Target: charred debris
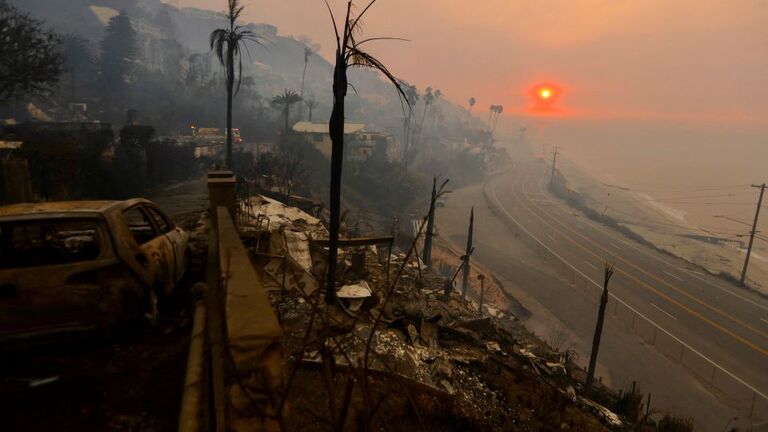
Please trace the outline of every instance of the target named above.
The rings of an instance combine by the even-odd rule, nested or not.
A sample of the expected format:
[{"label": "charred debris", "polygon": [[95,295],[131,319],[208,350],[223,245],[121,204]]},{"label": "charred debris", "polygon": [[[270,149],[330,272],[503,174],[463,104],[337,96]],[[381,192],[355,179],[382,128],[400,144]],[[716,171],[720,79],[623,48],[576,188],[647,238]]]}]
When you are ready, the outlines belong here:
[{"label": "charred debris", "polygon": [[[338,302],[328,305],[323,300],[323,278],[327,263],[328,233],[321,218],[267,197],[255,195],[240,200],[236,220],[240,232],[282,327],[286,378],[279,405],[285,430],[368,430],[372,429],[417,430],[576,430],[580,431],[633,430],[648,416],[642,396],[634,386],[630,393],[617,395],[597,382],[588,398],[584,394],[585,371],[575,364],[575,354],[555,350],[526,330],[516,315],[513,300],[498,293],[502,288],[492,275],[478,269],[466,297],[447,278],[437,273],[438,264],[454,258],[455,275],[462,269],[460,257],[437,245],[432,268],[419,259],[419,241],[425,232],[426,218],[421,223],[416,237],[405,250],[393,246],[393,236],[351,237],[343,225],[336,286]],[[482,311],[476,301],[481,285],[486,292]]]}]

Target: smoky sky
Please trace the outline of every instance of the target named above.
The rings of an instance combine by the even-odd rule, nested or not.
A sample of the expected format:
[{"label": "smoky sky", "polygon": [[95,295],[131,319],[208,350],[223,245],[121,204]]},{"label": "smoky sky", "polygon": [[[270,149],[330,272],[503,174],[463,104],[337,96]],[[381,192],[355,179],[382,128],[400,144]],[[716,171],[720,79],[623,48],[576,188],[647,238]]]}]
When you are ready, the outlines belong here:
[{"label": "smoky sky", "polygon": [[[422,87],[440,88],[451,100],[463,104],[473,95],[481,107],[498,102],[509,114],[532,115],[530,87],[542,82],[554,82],[564,90],[557,112],[549,115],[570,118],[611,119],[646,119],[677,122],[734,123],[768,126],[768,2],[757,0],[579,0],[480,0],[473,2],[458,0],[379,0],[367,16],[364,29],[366,36],[403,37],[410,42],[383,41],[368,47],[398,74]],[[276,24],[283,35],[305,35],[322,46],[321,54],[331,59],[334,43],[330,20],[323,0],[244,0],[247,20]],[[224,11],[225,0],[176,0],[174,4]],[[345,2],[331,0],[335,12],[341,15]]]}]

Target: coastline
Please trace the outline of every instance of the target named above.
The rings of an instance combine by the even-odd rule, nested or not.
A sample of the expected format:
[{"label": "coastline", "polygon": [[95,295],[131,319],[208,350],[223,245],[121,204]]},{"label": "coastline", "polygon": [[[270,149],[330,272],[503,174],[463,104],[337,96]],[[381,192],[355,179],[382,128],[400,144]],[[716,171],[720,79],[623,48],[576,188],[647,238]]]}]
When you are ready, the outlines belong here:
[{"label": "coastline", "polygon": [[[735,237],[721,228],[708,226],[704,227],[690,221],[689,211],[663,202],[664,198],[660,198],[649,192],[636,190],[630,185],[610,175],[601,175],[599,171],[573,161],[566,157],[558,157],[557,170],[565,179],[567,189],[582,197],[587,207],[611,220],[660,250],[680,258],[715,275],[719,275],[737,284],[743,265],[748,237]],[[768,255],[762,245],[756,244],[753,250],[747,278],[747,288],[768,297]]]}]

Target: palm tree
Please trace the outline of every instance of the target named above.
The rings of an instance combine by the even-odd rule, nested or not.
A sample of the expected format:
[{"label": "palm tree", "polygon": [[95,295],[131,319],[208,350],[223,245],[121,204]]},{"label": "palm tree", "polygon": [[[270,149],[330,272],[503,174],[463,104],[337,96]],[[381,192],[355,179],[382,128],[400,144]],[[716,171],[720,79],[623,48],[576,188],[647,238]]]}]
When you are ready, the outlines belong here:
[{"label": "palm tree", "polygon": [[434,93],[434,97],[431,104],[430,113],[430,118],[434,121],[436,121],[437,114],[441,113],[440,112],[440,108],[439,103],[444,94],[438,88]]},{"label": "palm tree", "polygon": [[[215,29],[210,36],[210,42],[211,50],[214,51],[225,71],[225,79],[227,94],[227,121],[226,166],[232,169],[232,100],[239,90],[242,74],[242,61],[241,50],[245,49],[248,53],[246,42],[250,41],[262,45],[263,38],[251,31],[244,29],[235,23],[245,7],[240,5],[239,0],[228,0],[227,18],[229,23],[229,28]],[[238,61],[238,71],[235,70],[235,57]],[[234,86],[236,73],[237,75],[237,87]]]},{"label": "palm tree", "polygon": [[326,4],[332,21],[337,42],[333,83],[333,107],[329,123],[329,131],[332,142],[330,196],[330,220],[328,265],[326,283],[325,301],[330,304],[336,301],[336,291],[335,287],[340,219],[340,202],[344,144],[344,119],[345,99],[349,85],[347,74],[349,68],[357,67],[373,69],[381,73],[394,85],[400,96],[408,104],[407,99],[400,82],[381,61],[362,49],[362,45],[369,42],[394,38],[367,38],[360,41],[361,19],[377,0],[372,0],[356,16],[352,16],[353,0],[348,0],[343,28],[339,28],[327,0]]},{"label": "palm tree", "polygon": [[285,89],[284,92],[272,98],[272,104],[279,107],[282,107],[282,112],[284,119],[285,124],[284,129],[284,134],[287,134],[289,130],[289,122],[290,108],[292,105],[302,101],[302,97],[300,96],[294,91],[290,89]]},{"label": "palm tree", "polygon": [[414,138],[414,142],[421,142],[422,137],[425,130],[425,124],[428,112],[430,107],[435,101],[436,95],[433,91],[432,87],[427,87],[423,96],[424,102],[424,107],[420,124],[417,124],[417,137]]},{"label": "palm tree", "polygon": [[[414,116],[413,110],[409,109],[404,115],[404,129],[403,162],[407,171],[411,151],[410,146],[412,139],[411,128],[412,130],[412,123]],[[419,95],[416,86],[407,84],[403,82],[402,84],[405,90],[406,97],[409,107],[415,106],[420,96]]]},{"label": "palm tree", "polygon": [[[303,99],[304,95],[305,85],[305,80],[308,64],[310,58],[314,52],[312,48],[305,46],[304,49],[304,66],[302,74],[301,85],[299,94]],[[304,113],[303,106],[300,106],[298,115],[300,120],[304,118]]]},{"label": "palm tree", "polygon": [[313,50],[309,47],[305,47],[304,50],[304,66],[302,76],[300,91],[300,96],[302,97],[304,96],[304,92],[305,78],[309,60],[313,53]]},{"label": "palm tree", "polygon": [[308,98],[305,100],[305,104],[308,109],[308,118],[309,122],[312,122],[313,112],[313,111],[318,105],[319,104],[314,95],[310,93]]},{"label": "palm tree", "polygon": [[488,128],[489,133],[491,129],[491,125],[492,117],[496,110],[496,105],[493,105],[493,104],[489,106]]},{"label": "palm tree", "polygon": [[421,126],[423,131],[424,124],[426,117],[427,112],[430,106],[435,100],[435,95],[433,92],[431,87],[427,87],[425,90],[424,99],[424,109],[422,117]]},{"label": "palm tree", "polygon": [[495,114],[496,114],[493,122],[492,133],[495,133],[496,126],[498,122],[498,120],[500,116],[503,112],[503,106],[501,105],[497,105],[496,107]]},{"label": "palm tree", "polygon": [[469,101],[468,101],[470,109],[469,107],[469,110],[470,114],[471,114],[473,106],[476,104],[476,100],[474,97],[470,97]]}]

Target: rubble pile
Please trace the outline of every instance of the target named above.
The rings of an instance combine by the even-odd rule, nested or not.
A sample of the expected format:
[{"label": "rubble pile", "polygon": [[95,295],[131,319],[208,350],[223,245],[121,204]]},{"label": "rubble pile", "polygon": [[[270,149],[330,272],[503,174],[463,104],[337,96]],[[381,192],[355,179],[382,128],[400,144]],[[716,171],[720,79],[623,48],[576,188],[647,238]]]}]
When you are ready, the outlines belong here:
[{"label": "rubble pile", "polygon": [[[284,332],[283,350],[296,377],[289,392],[287,425],[296,430],[325,430],[333,422],[368,427],[375,424],[400,430],[411,427],[441,430],[562,430],[599,431],[623,428],[620,418],[602,406],[577,395],[576,367],[567,356],[553,350],[530,334],[510,311],[502,311],[494,316],[478,312],[478,306],[450,288],[446,293],[446,281],[403,252],[389,250],[388,244],[340,249],[338,302],[326,306],[320,288],[327,251],[313,242],[326,234],[318,220],[300,211],[265,200],[255,207],[266,213],[251,218],[271,221],[267,230],[270,246],[257,252],[268,259],[260,270],[267,285],[275,287],[269,295]],[[271,268],[277,259],[289,275],[285,279]],[[297,273],[314,281],[298,284]],[[262,248],[252,243],[252,251]],[[283,254],[284,259],[269,258]]]},{"label": "rubble pile", "polygon": [[263,279],[267,287],[273,289],[296,288],[307,296],[319,288],[318,281],[312,274],[313,263],[309,248],[311,239],[327,238],[328,232],[319,219],[297,208],[288,206],[276,200],[256,194],[246,202],[240,204],[239,212],[242,216],[239,224],[242,237],[250,240],[252,252],[260,258],[264,270],[269,277]]}]

